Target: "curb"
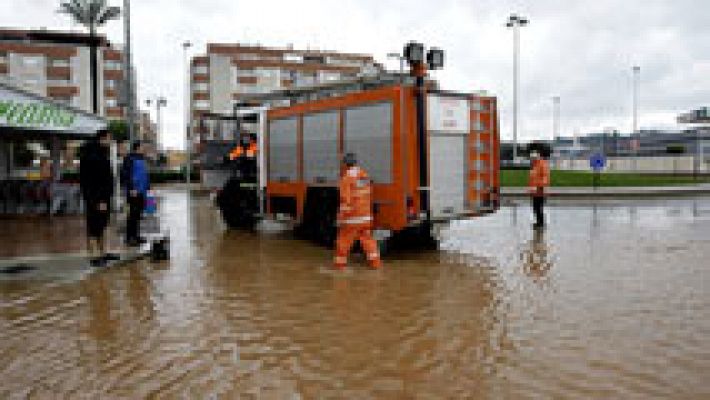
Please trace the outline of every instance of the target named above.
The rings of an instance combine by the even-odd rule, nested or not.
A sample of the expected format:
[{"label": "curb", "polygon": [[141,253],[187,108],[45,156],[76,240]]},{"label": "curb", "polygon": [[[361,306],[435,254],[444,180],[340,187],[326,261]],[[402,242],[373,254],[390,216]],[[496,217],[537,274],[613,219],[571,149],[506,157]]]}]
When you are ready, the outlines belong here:
[{"label": "curb", "polygon": [[[547,198],[571,198],[608,197],[675,197],[706,195],[710,195],[710,187],[690,187],[686,188],[678,187],[664,189],[656,187],[620,188],[611,188],[607,187],[595,190],[590,188],[576,188],[564,189],[556,188],[550,189],[547,193]],[[501,188],[500,195],[503,198],[513,198],[530,197],[526,188]]]}]

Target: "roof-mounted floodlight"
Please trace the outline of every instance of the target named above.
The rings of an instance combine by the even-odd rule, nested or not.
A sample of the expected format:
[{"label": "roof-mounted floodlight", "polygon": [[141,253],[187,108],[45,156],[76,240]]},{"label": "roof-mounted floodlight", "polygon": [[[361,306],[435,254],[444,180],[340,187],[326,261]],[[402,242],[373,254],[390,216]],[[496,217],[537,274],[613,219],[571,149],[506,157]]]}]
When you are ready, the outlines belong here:
[{"label": "roof-mounted floodlight", "polygon": [[427,54],[427,63],[430,70],[434,70],[443,68],[444,60],[444,51],[438,48],[430,48]]},{"label": "roof-mounted floodlight", "polygon": [[425,55],[424,54],[424,45],[420,43],[414,42],[409,42],[404,48],[404,57],[410,64],[423,63]]}]

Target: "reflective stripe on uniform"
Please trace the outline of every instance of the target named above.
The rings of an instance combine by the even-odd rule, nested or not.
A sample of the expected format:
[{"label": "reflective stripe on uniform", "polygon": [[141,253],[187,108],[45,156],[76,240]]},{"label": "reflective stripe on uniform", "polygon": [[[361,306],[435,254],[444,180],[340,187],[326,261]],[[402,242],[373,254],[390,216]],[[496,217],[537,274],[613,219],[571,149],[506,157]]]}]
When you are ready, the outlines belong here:
[{"label": "reflective stripe on uniform", "polygon": [[364,216],[362,217],[357,217],[349,218],[339,221],[340,223],[347,224],[356,224],[369,222],[373,221],[371,216]]},{"label": "reflective stripe on uniform", "polygon": [[368,253],[367,255],[367,259],[371,261],[374,260],[378,260],[379,258],[379,254],[377,253]]}]

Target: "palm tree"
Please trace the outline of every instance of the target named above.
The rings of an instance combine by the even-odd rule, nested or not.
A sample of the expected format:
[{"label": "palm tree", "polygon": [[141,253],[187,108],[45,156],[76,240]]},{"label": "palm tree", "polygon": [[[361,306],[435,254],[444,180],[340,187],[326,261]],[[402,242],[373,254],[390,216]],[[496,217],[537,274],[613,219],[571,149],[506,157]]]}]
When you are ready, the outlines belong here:
[{"label": "palm tree", "polygon": [[106,0],[72,0],[60,2],[60,13],[68,14],[74,21],[88,28],[90,37],[90,67],[92,91],[92,110],[94,114],[99,114],[98,99],[98,85],[97,44],[96,30],[111,20],[119,18],[121,8],[108,5]]}]

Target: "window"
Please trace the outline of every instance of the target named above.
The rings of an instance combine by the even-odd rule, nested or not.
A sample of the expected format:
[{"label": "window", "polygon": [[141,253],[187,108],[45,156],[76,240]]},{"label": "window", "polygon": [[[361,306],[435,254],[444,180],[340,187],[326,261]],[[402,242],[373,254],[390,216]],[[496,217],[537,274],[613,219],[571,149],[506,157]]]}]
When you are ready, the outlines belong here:
[{"label": "window", "polygon": [[108,70],[121,70],[122,66],[121,62],[113,60],[108,60],[104,62],[104,68]]},{"label": "window", "polygon": [[59,79],[53,78],[55,79],[48,79],[47,84],[49,86],[67,86],[71,84],[70,80],[63,79]]},{"label": "window", "polygon": [[193,70],[193,74],[197,75],[200,74],[204,75],[209,73],[209,67],[206,65],[196,65]]},{"label": "window", "polygon": [[256,85],[244,84],[240,84],[237,89],[238,94],[239,93],[261,93],[265,91],[265,88],[261,86]]},{"label": "window", "polygon": [[7,61],[7,53],[3,51],[0,51],[0,63],[6,63]]},{"label": "window", "polygon": [[237,59],[242,60],[259,60],[263,58],[256,54],[244,53],[243,54],[239,54],[237,55]]},{"label": "window", "polygon": [[70,67],[70,60],[68,59],[60,58],[56,58],[51,60],[51,66],[54,67],[61,67],[63,68]]},{"label": "window", "polygon": [[277,69],[265,68],[257,68],[255,71],[255,75],[259,78],[278,78],[279,74],[279,70]]},{"label": "window", "polygon": [[319,81],[321,82],[325,82],[336,81],[340,79],[341,79],[341,77],[339,73],[335,72],[321,71],[319,74]]},{"label": "window", "polygon": [[112,108],[117,107],[117,100],[114,98],[110,98],[106,99],[106,107],[108,107]]},{"label": "window", "polygon": [[195,92],[209,92],[209,84],[205,82],[197,82],[193,84],[193,88]]},{"label": "window", "polygon": [[370,105],[350,108],[345,111],[345,127],[344,142],[345,152],[352,152],[356,154],[362,165],[370,174],[375,183],[392,183],[391,159],[392,153],[392,103],[387,102]]},{"label": "window", "polygon": [[194,103],[194,107],[195,109],[204,110],[209,110],[210,108],[210,101],[208,100],[196,100]]},{"label": "window", "polygon": [[253,69],[238,69],[236,75],[238,77],[257,77],[257,74],[255,70]]},{"label": "window", "polygon": [[269,159],[268,172],[270,180],[280,182],[292,182],[298,180],[298,154],[297,119],[294,117],[289,118],[273,120],[269,122],[268,142],[269,150]]},{"label": "window", "polygon": [[72,105],[72,97],[70,96],[56,96],[52,98],[55,102],[66,105]]},{"label": "window", "polygon": [[306,115],[303,118],[303,158],[304,180],[309,183],[328,183],[337,182],[339,169],[338,149],[339,117],[339,111],[331,111]]},{"label": "window", "polygon": [[39,83],[39,79],[35,78],[25,78],[22,82],[23,85],[26,86],[37,86]]},{"label": "window", "polygon": [[23,59],[23,65],[27,67],[30,67],[39,66],[44,58],[41,56],[24,56]]},{"label": "window", "polygon": [[303,61],[303,56],[298,54],[294,54],[286,53],[283,57],[283,61],[287,62],[296,63],[302,63]]},{"label": "window", "polygon": [[106,80],[105,82],[106,88],[110,89],[114,89],[116,88],[117,84],[116,80]]}]

